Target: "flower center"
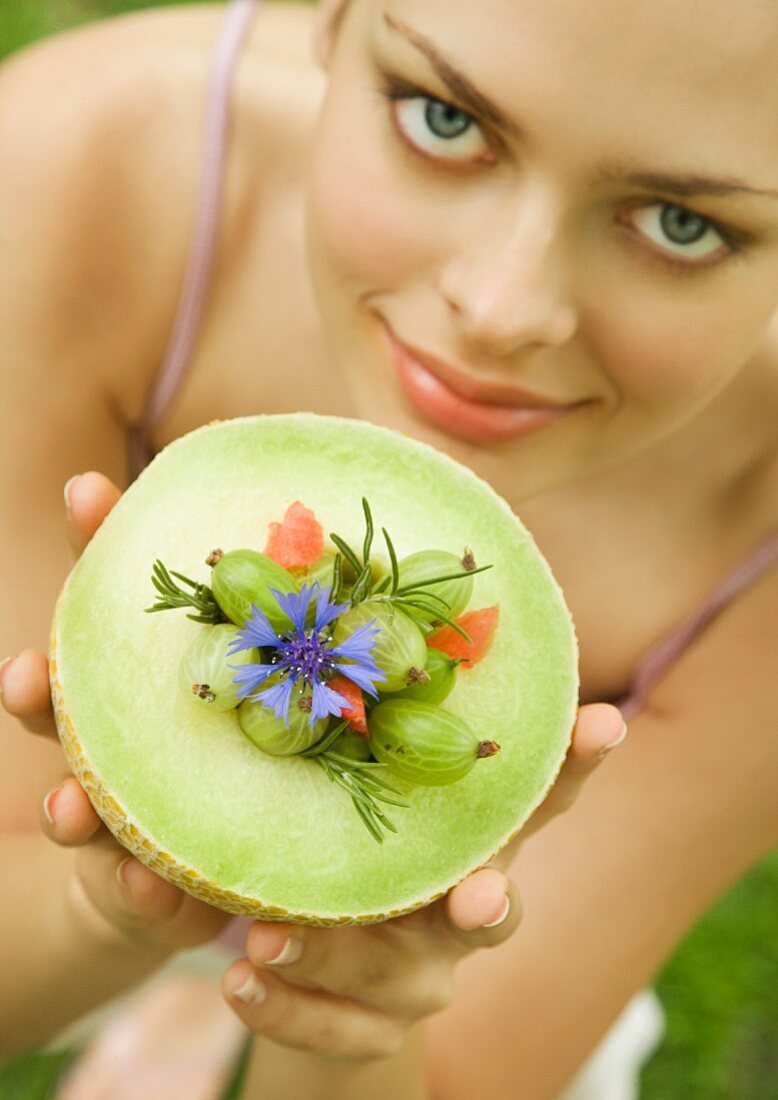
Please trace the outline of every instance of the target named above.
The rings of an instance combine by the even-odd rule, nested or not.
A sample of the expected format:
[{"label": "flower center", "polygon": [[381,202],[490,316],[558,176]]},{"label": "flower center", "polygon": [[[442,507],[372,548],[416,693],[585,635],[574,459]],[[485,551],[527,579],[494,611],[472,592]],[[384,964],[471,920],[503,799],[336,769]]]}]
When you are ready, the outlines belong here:
[{"label": "flower center", "polygon": [[321,639],[313,630],[301,636],[289,635],[282,638],[283,645],[277,649],[271,663],[278,664],[280,670],[285,671],[295,681],[301,678],[304,686],[311,686],[315,680],[330,679],[336,657],[325,647],[328,639]]}]

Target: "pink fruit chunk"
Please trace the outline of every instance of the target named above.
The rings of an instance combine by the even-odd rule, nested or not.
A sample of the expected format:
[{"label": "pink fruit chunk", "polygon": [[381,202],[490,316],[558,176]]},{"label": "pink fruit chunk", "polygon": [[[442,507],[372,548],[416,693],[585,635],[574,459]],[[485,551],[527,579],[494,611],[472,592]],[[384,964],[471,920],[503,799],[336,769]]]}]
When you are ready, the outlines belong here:
[{"label": "pink fruit chunk", "polygon": [[446,626],[436,631],[427,638],[427,645],[444,653],[453,659],[461,659],[465,669],[484,657],[490,646],[499,616],[499,605],[468,611],[454,621],[473,639],[471,644],[451,627]]},{"label": "pink fruit chunk", "polygon": [[287,509],[281,522],[271,522],[268,526],[268,538],[264,553],[278,564],[288,569],[306,569],[317,561],[324,552],[324,530],[312,511],[306,507],[299,500],[292,503]]},{"label": "pink fruit chunk", "polygon": [[337,674],[328,682],[327,686],[345,697],[351,705],[341,711],[341,719],[346,719],[351,729],[367,737],[368,732],[363,695],[358,685],[344,676]]}]

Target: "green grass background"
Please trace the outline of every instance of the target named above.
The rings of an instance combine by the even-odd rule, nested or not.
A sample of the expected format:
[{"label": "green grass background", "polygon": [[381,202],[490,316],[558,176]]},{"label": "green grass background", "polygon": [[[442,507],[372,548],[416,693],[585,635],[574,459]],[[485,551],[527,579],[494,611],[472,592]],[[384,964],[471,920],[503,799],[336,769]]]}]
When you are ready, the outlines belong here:
[{"label": "green grass background", "polygon": [[[641,1100],[778,1100],[778,850],[766,858],[709,911],[677,949],[658,976],[656,987],[667,1016],[667,1033],[662,1046],[646,1066],[641,1077]],[[158,0],[0,0],[0,58],[30,42],[86,21],[139,8],[161,6]],[[48,1100],[56,1092],[56,1084],[77,1051],[54,1055],[22,1057],[0,1072],[0,1100]],[[233,1100],[239,1095],[240,1065],[227,1095]],[[187,0],[165,0],[170,4]]]}]

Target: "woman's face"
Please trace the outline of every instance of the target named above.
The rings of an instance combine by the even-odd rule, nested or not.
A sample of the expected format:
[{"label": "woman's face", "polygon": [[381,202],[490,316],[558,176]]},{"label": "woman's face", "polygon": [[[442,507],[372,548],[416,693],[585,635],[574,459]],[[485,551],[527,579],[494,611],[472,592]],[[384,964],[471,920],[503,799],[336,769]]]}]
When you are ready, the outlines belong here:
[{"label": "woman's face", "polygon": [[[514,502],[625,460],[681,429],[746,368],[778,306],[778,20],[773,1],[643,0],[488,0],[351,0],[331,45],[328,88],[316,133],[308,196],[308,244],[312,276],[327,340],[358,415],[423,439],[471,466]],[[529,395],[564,408],[538,415],[517,407]],[[422,365],[394,351],[396,340],[436,359]]]}]

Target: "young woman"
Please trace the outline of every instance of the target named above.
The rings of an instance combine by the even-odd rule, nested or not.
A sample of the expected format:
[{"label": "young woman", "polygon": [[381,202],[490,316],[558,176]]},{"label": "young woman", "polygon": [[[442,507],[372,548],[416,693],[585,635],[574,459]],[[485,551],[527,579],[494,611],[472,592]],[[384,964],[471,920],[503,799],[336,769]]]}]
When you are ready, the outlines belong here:
[{"label": "young woman", "polygon": [[[692,922],[776,840],[775,656],[778,363],[778,17],[771,2],[745,0],[734,23],[725,1],[491,0],[487,17],[466,0],[324,0],[318,8],[234,3],[138,15],[58,38],[11,60],[0,76],[2,250],[0,285],[5,360],[0,445],[7,576],[2,642],[20,655],[0,669],[6,711],[33,733],[53,733],[43,650],[54,600],[69,564],[60,543],[62,473],[101,470],[68,483],[71,546],[78,553],[131,478],[164,443],[215,417],[300,410],[358,416],[423,439],[473,468],[513,505],[550,561],[576,619],[581,651],[582,707],[568,764],[527,838],[425,912],[369,929],[328,930],[253,924],[242,957],[221,978],[225,1002],[256,1037],[246,1096],[410,1098],[606,1096],[599,1071],[627,1097],[634,1073],[618,1068],[639,993]],[[20,886],[3,908],[3,1056],[55,1035],[63,1025],[155,972],[174,952],[211,941],[227,920],[129,860],[124,888],[113,877],[123,857],[71,776],[38,812],[34,808],[66,772],[57,745],[6,720],[2,802],[5,879]],[[598,754],[622,735],[619,711],[630,720],[630,738],[602,769]],[[267,998],[246,1005],[231,991],[261,979]],[[268,968],[291,932],[303,947]],[[197,164],[205,176],[197,208]]]}]

